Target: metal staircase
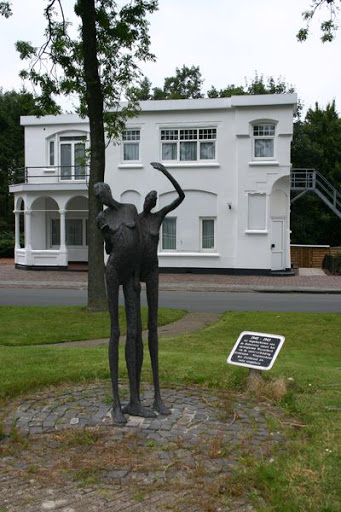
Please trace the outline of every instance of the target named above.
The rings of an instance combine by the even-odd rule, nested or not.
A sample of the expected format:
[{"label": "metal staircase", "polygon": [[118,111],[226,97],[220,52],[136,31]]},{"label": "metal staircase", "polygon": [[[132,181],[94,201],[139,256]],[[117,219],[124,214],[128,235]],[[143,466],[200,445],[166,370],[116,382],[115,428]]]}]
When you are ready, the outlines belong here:
[{"label": "metal staircase", "polygon": [[341,219],[341,195],[335,187],[319,172],[313,169],[291,169],[291,175],[290,177],[291,181],[290,185],[291,191],[300,192],[291,199],[291,204],[304,195],[307,191],[314,191],[337,216]]}]

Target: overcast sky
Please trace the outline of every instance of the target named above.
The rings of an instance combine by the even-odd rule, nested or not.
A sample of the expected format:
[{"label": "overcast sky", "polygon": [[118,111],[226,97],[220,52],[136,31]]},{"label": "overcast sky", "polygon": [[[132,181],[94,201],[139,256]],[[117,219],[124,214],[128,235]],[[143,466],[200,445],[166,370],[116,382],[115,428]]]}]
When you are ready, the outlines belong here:
[{"label": "overcast sky", "polygon": [[[341,29],[334,43],[320,43],[319,18],[312,24],[312,36],[304,43],[297,43],[296,33],[302,25],[301,12],[309,7],[311,0],[159,0],[159,11],[150,16],[150,32],[153,51],[157,58],[156,63],[142,64],[142,69],[155,86],[162,87],[164,77],[174,75],[176,67],[199,65],[204,80],[203,92],[207,91],[213,85],[220,89],[230,84],[245,85],[245,78],[250,81],[256,72],[265,76],[280,77],[295,88],[306,109],[318,102],[323,106],[335,98],[338,110],[341,111]],[[38,46],[42,42],[45,24],[41,13],[47,0],[12,0],[14,15],[8,19],[0,18],[0,55],[1,77],[0,86],[3,90],[20,89],[21,81],[18,77],[18,71],[23,67],[14,48],[15,40],[27,40]],[[63,4],[72,12],[73,0],[64,0]]]}]

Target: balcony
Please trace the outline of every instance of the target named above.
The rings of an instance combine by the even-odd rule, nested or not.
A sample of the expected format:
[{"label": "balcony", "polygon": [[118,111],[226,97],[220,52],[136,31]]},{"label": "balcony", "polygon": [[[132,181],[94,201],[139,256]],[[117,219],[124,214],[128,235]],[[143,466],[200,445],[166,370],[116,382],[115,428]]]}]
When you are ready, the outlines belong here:
[{"label": "balcony", "polygon": [[25,167],[16,170],[13,174],[11,181],[11,185],[26,184],[45,184],[49,183],[53,184],[60,183],[88,183],[89,179],[89,172],[90,170],[88,165],[78,165],[74,166],[68,165],[70,166],[47,166]]}]

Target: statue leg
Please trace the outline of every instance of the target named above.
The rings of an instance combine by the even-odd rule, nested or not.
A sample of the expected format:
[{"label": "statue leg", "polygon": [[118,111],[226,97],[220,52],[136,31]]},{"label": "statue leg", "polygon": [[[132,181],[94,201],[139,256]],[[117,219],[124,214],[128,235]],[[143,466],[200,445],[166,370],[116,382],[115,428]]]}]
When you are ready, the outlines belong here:
[{"label": "statue leg", "polygon": [[137,377],[137,389],[139,400],[140,398],[140,389],[141,375],[143,360],[143,345],[142,332],[141,309],[141,291],[140,288],[137,292],[137,311],[138,319],[137,334],[136,355]]},{"label": "statue leg", "polygon": [[133,278],[123,285],[125,304],[127,330],[126,351],[126,359],[130,389],[130,402],[123,408],[123,412],[132,415],[147,417],[155,417],[155,413],[151,410],[141,406],[139,395],[140,373],[140,369],[142,364],[141,357],[141,348],[138,343],[142,342],[139,332],[140,326],[139,312],[138,309],[139,301],[138,292],[134,289],[133,282]]},{"label": "statue leg", "polygon": [[119,341],[120,335],[119,322],[118,303],[119,283],[115,270],[110,268],[111,269],[107,269],[106,278],[107,284],[108,304],[111,323],[111,333],[109,343],[109,362],[113,394],[113,407],[112,416],[114,421],[121,424],[127,422],[121,410],[121,406],[119,396],[118,383]]},{"label": "statue leg", "polygon": [[153,376],[154,390],[154,401],[153,408],[161,414],[166,415],[170,414],[170,409],[165,406],[161,398],[159,379],[158,354],[158,332],[157,328],[158,314],[158,304],[159,278],[158,269],[156,269],[149,274],[146,280],[146,288],[148,307],[148,342]]}]

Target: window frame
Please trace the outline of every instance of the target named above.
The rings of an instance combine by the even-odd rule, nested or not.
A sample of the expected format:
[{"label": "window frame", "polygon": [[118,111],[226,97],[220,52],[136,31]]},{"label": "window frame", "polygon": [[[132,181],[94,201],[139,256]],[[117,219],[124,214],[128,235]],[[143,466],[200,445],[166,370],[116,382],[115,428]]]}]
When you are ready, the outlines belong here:
[{"label": "window frame", "polygon": [[[175,216],[166,216],[163,221],[162,223],[161,242],[161,251],[163,252],[167,252],[171,251],[172,252],[176,252],[177,250],[177,217]],[[175,225],[175,247],[173,248],[164,248],[164,225],[165,221],[170,221],[170,220],[174,221]]]},{"label": "window frame", "polygon": [[[65,219],[65,246],[73,248],[87,248],[88,246],[87,241],[88,243],[87,236],[87,227],[88,217],[71,217]],[[81,221],[81,236],[82,244],[71,244],[67,243],[67,230],[68,230],[67,226],[69,221]],[[50,220],[50,237],[49,235],[50,247],[52,249],[56,249],[60,246],[60,218],[53,216]],[[59,243],[53,243],[54,233],[53,225],[54,221],[59,227],[59,229],[55,232]]]},{"label": "window frame", "polygon": [[[216,217],[204,216],[206,217],[200,217],[200,250],[203,252],[215,252],[216,250],[216,238],[217,240],[216,233],[216,221],[217,221]],[[213,247],[207,248],[204,247],[203,240],[204,231],[203,226],[204,221],[213,221],[213,238],[214,244],[213,242]]]},{"label": "window frame", "polygon": [[[58,169],[58,182],[68,182],[72,181],[83,182],[87,181],[87,170],[88,166],[87,151],[89,147],[89,132],[78,130],[66,131],[58,132],[46,138],[47,145],[46,158],[48,165],[46,166]],[[71,144],[71,175],[62,178],[61,165],[61,146],[64,144]],[[76,177],[76,148],[77,144],[84,144],[84,165],[79,165],[80,168],[84,168],[84,175],[83,173]]]},{"label": "window frame", "polygon": [[[217,134],[218,130],[217,126],[195,126],[185,125],[187,126],[175,127],[161,127],[159,132],[160,150],[160,160],[166,164],[180,164],[185,165],[188,163],[213,163],[217,162]],[[195,144],[195,158],[181,158],[185,151],[182,149],[191,144]],[[202,158],[202,149],[205,144],[210,144],[213,149],[213,158]],[[173,146],[173,150],[175,154],[175,158],[165,158],[165,154],[164,149],[166,145]]]},{"label": "window frame", "polygon": [[[247,193],[247,226],[246,233],[268,233],[268,227],[267,229],[268,222],[267,218],[268,214],[268,207],[267,194],[264,192],[256,192],[252,193]],[[252,213],[250,207],[250,198],[258,196],[264,198],[264,203],[262,215],[264,214],[264,222],[262,227],[253,227],[250,223],[250,214]],[[252,214],[252,218],[256,218],[254,214]]]},{"label": "window frame", "polygon": [[[276,150],[277,126],[277,122],[273,120],[258,120],[251,123],[252,147],[252,161],[272,161],[276,159]],[[257,141],[272,141],[272,156],[256,156],[256,145]],[[263,128],[265,133],[255,133],[255,129]],[[269,133],[265,132],[269,131]]]},{"label": "window frame", "polygon": [[[126,127],[122,132],[121,139],[121,143],[122,147],[121,152],[121,160],[123,164],[132,164],[141,162],[141,127]],[[133,146],[137,146],[138,155],[138,159],[125,159],[125,148],[128,146]],[[139,134],[137,139],[124,139],[126,132],[136,132],[135,135]]]}]

